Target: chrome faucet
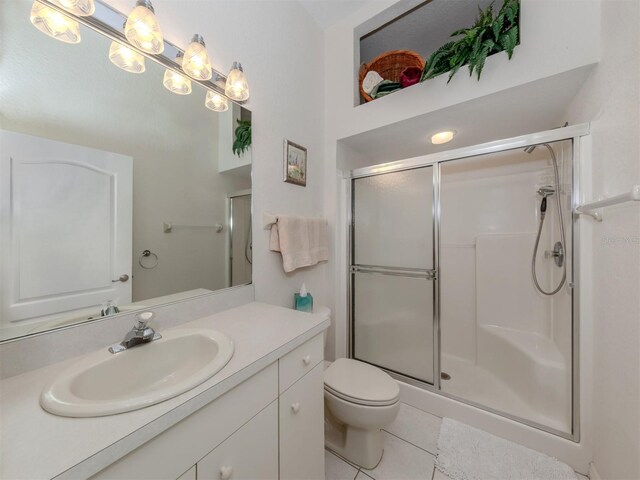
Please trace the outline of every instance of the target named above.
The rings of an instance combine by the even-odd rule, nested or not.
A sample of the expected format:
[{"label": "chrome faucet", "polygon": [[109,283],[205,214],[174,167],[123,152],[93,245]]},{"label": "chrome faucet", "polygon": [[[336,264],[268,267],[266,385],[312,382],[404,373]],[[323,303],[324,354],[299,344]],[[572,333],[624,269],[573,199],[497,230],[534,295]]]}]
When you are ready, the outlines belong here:
[{"label": "chrome faucet", "polygon": [[133,347],[153,341],[163,337],[146,324],[153,318],[154,314],[147,311],[136,315],[137,321],[132,330],[128,332],[122,342],[113,345],[109,347],[109,351],[113,354],[119,353]]},{"label": "chrome faucet", "polygon": [[113,300],[107,300],[107,301],[103,306],[101,310],[101,316],[107,316],[116,314],[120,311],[116,304],[115,304]]}]

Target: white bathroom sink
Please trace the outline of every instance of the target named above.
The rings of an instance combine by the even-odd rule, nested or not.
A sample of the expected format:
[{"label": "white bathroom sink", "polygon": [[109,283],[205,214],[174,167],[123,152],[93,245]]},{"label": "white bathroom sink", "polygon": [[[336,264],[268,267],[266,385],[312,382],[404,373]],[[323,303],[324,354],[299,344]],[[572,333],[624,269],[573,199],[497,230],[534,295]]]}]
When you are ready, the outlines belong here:
[{"label": "white bathroom sink", "polygon": [[97,417],[140,409],[170,399],[199,385],[220,371],[232,357],[234,350],[233,342],[224,334],[213,330],[180,329],[173,331],[164,331],[161,339],[114,354],[110,353],[107,348],[81,358],[78,362],[63,371],[44,388],[40,397],[40,405],[50,413],[68,417]]}]

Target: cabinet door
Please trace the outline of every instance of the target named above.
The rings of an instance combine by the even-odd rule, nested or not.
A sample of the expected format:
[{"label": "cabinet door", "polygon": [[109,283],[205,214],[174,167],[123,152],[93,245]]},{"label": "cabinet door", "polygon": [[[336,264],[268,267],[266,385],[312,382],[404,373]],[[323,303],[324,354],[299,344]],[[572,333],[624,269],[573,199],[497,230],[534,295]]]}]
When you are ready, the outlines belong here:
[{"label": "cabinet door", "polygon": [[278,476],[278,422],[277,401],[274,401],[205,457],[197,465],[197,480],[276,480]]},{"label": "cabinet door", "polygon": [[288,480],[324,480],[324,432],[323,363],[321,362],[307,374],[280,395],[279,404],[280,432],[280,480]]}]

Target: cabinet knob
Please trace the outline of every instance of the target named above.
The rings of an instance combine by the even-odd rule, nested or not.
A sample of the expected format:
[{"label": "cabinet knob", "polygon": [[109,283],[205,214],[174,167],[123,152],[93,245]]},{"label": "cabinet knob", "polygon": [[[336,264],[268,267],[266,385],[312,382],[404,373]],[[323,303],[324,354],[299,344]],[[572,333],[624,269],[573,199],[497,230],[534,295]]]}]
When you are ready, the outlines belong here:
[{"label": "cabinet knob", "polygon": [[298,402],[296,402],[291,405],[291,409],[294,414],[296,414],[299,412],[300,408],[300,403]]},{"label": "cabinet knob", "polygon": [[230,466],[222,466],[220,469],[220,479],[223,480],[227,480],[231,478],[233,472],[233,468]]},{"label": "cabinet knob", "polygon": [[302,360],[304,365],[308,366],[311,362],[311,356],[309,355],[305,355]]}]

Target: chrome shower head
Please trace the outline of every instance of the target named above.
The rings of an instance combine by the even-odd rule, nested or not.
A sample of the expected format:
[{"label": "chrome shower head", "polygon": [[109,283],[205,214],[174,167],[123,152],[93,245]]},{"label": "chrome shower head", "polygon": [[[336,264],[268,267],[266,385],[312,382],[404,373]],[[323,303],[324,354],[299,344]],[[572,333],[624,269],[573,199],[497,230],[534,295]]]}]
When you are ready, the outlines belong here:
[{"label": "chrome shower head", "polygon": [[545,198],[555,194],[556,192],[555,188],[549,185],[548,185],[540,187],[537,191],[537,194]]},{"label": "chrome shower head", "polygon": [[525,147],[524,150],[525,153],[530,154],[535,150],[536,146],[537,145],[532,145]]}]

